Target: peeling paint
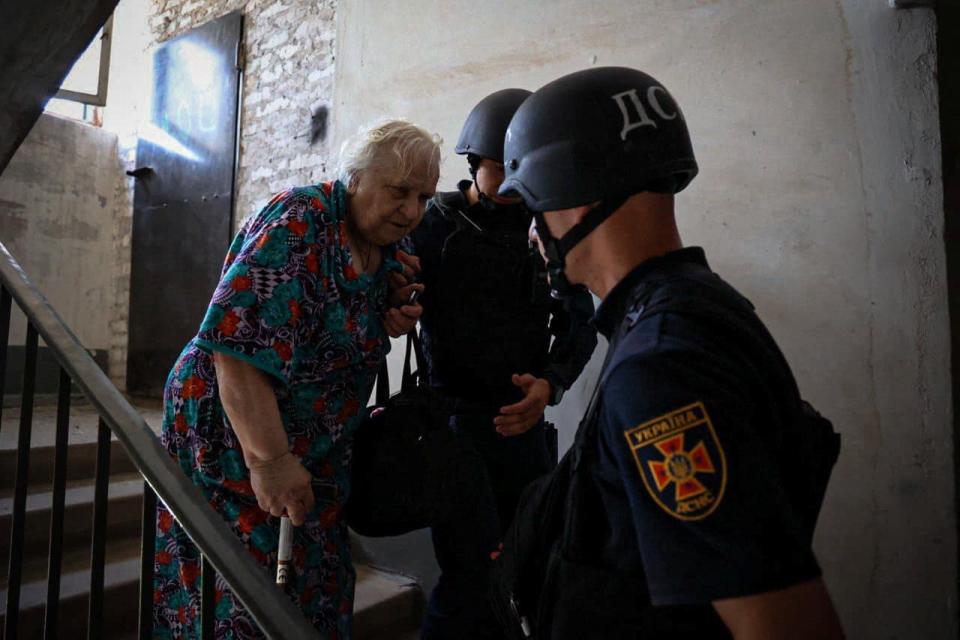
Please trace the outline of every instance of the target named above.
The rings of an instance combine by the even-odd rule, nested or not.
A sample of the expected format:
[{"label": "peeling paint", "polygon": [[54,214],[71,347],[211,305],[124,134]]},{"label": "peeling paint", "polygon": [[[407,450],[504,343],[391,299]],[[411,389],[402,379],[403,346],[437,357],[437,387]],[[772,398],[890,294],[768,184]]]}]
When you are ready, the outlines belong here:
[{"label": "peeling paint", "polygon": [[[847,1],[849,28],[859,64],[851,86],[857,126],[864,201],[870,214],[866,231],[871,248],[868,288],[872,302],[870,351],[872,403],[879,416],[880,435],[876,476],[888,481],[869,483],[872,502],[869,515],[883,535],[873,535],[871,575],[865,607],[882,613],[863,622],[861,627],[903,637],[956,637],[956,565],[949,411],[949,340],[947,330],[941,199],[935,63],[935,24],[930,13],[886,11]],[[924,492],[903,491],[922,481]],[[931,546],[934,539],[951,541],[939,549]],[[898,595],[908,592],[917,596],[910,598],[894,597],[893,584]],[[944,600],[933,598],[933,592],[951,594]],[[917,619],[915,626],[906,627],[907,618]]]},{"label": "peeling paint", "polygon": [[[24,216],[13,214],[0,215],[0,241],[7,242],[20,238],[27,232],[29,225],[29,220]],[[19,208],[24,209],[23,204]]]},{"label": "peeling paint", "polygon": [[[876,475],[879,469],[880,453],[883,446],[883,418],[879,408],[877,396],[878,381],[875,345],[876,306],[872,302],[874,297],[869,287],[873,280],[868,279],[867,297],[871,302],[867,324],[867,352],[865,356],[867,375],[867,390],[869,414],[862,426],[866,453],[872,475]],[[861,142],[863,134],[858,123],[854,95],[857,69],[850,32],[842,1],[836,0],[836,6],[843,32],[844,62],[848,116],[857,135],[856,139]],[[869,582],[865,587],[872,593],[876,593],[882,562],[880,538],[875,537],[870,541],[871,554]],[[870,529],[877,530],[881,527],[880,515],[881,509],[878,493],[879,487],[872,486],[868,488],[870,508],[867,514]],[[872,259],[874,232],[871,227],[873,215],[869,209],[865,209],[862,214],[867,263]],[[861,146],[855,151],[858,171],[857,177],[864,207],[869,201],[863,162],[863,150]]]},{"label": "peeling paint", "polygon": [[73,240],[90,241],[97,240],[100,236],[100,232],[98,226],[94,224],[75,219],[71,220],[64,220],[55,219],[39,222],[37,225],[38,231],[52,240]]},{"label": "peeling paint", "polygon": [[[12,159],[8,168],[0,177],[0,238],[61,316],[88,348],[105,349],[111,344],[108,324],[112,310],[112,294],[117,250],[112,241],[113,220],[116,214],[114,192],[121,175],[116,156],[116,136],[86,124],[45,114],[40,118]],[[13,320],[10,335],[21,341],[23,332],[22,320]]]}]

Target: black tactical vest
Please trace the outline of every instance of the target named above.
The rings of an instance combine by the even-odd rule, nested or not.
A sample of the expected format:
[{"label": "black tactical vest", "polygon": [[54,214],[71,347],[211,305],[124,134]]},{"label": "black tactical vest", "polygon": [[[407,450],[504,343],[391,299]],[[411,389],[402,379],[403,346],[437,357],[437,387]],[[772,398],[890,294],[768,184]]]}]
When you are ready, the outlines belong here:
[{"label": "black tactical vest", "polygon": [[[550,339],[548,327],[551,301],[542,259],[529,244],[526,231],[529,218],[485,228],[484,216],[468,216],[462,210],[462,194],[456,193],[453,200],[439,203],[456,228],[443,243],[437,287],[435,323],[429,339],[434,380],[439,380],[447,393],[468,399],[500,402],[499,398],[510,397],[519,393],[510,381],[512,373],[532,373],[537,375],[547,363]],[[515,215],[525,215],[519,209]]]}]

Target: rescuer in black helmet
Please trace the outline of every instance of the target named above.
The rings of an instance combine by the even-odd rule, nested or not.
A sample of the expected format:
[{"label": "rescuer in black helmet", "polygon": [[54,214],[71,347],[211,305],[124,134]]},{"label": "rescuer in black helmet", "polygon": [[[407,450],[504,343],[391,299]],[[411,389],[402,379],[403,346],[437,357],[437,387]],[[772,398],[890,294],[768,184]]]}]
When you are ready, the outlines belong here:
[{"label": "rescuer in black helmet", "polygon": [[[522,198],[535,215],[535,229],[555,293],[568,296],[584,285],[602,300],[593,321],[610,343],[597,392],[571,451],[548,481],[568,498],[549,498],[551,491],[534,492],[517,514],[518,534],[508,535],[500,561],[508,577],[503,585],[516,628],[532,629],[534,637],[837,638],[843,635],[811,547],[812,532],[840,441],[829,422],[802,401],[788,364],[747,300],[710,270],[702,248],[683,248],[674,217],[674,195],[686,188],[698,172],[684,115],[670,93],[653,77],[629,68],[594,68],[561,77],[538,90],[522,104],[510,122],[505,143],[505,177],[498,194]],[[539,566],[555,567],[548,576],[536,573]],[[551,561],[535,561],[538,549]],[[548,507],[566,512],[553,518]]]},{"label": "rescuer in black helmet", "polygon": [[421,636],[425,638],[476,638],[501,637],[485,597],[489,559],[513,514],[521,491],[530,481],[549,472],[554,463],[545,435],[543,412],[547,404],[556,404],[576,379],[596,346],[596,330],[588,324],[593,312],[592,298],[585,289],[565,303],[551,298],[543,261],[527,238],[532,216],[519,199],[496,194],[503,177],[503,139],[509,120],[530,91],[509,88],[489,95],[477,104],[467,118],[454,151],[467,157],[471,179],[459,182],[457,191],[437,194],[411,239],[422,266],[423,297],[422,338],[431,383],[445,399],[451,413],[450,425],[483,458],[496,504],[496,512],[476,507],[474,519],[436,525],[432,532],[436,555],[442,574],[429,602]]}]

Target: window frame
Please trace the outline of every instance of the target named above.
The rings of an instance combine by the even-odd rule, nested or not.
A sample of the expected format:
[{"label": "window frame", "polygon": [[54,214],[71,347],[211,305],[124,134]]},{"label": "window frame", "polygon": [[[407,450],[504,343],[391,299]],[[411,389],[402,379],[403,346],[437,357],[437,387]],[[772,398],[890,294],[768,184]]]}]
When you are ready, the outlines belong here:
[{"label": "window frame", "polygon": [[101,36],[101,44],[97,88],[97,93],[93,94],[63,89],[58,90],[52,97],[93,106],[105,107],[108,86],[113,26],[114,18],[112,14],[104,24]]}]

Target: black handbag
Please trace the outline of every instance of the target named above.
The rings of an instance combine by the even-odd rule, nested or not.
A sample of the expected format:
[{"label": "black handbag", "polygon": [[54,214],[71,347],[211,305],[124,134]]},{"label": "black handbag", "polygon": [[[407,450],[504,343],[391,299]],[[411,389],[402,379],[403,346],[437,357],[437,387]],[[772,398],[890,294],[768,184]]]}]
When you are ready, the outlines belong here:
[{"label": "black handbag", "polygon": [[[373,537],[392,536],[431,526],[444,520],[485,476],[479,455],[456,438],[448,423],[448,414],[441,405],[442,401],[429,387],[423,365],[424,361],[418,336],[413,330],[408,334],[401,390],[390,398],[386,361],[382,363],[377,377],[375,406],[369,408],[354,438],[350,493],[345,508],[346,523],[358,534]],[[411,369],[411,354],[416,360],[416,370]]]}]

